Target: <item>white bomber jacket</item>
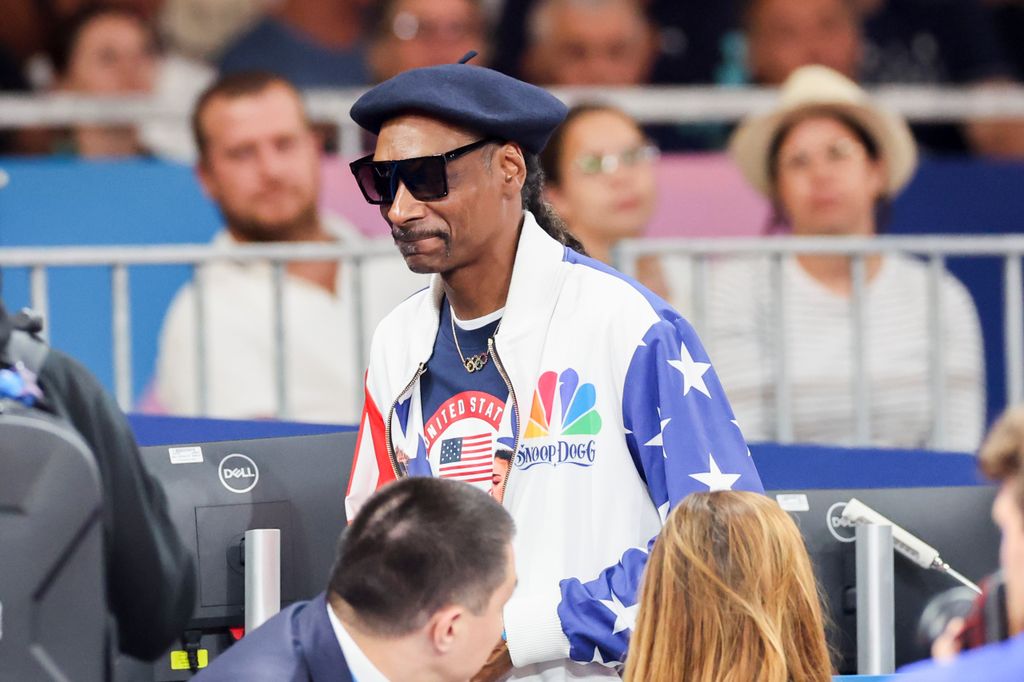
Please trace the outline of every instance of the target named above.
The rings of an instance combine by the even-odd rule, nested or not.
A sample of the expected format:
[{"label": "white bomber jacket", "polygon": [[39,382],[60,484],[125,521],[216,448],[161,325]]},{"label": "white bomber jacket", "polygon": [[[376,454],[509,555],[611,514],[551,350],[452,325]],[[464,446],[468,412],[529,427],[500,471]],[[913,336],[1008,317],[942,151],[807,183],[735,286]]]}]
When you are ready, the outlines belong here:
[{"label": "white bomber jacket", "polygon": [[[499,430],[499,440],[514,446],[503,502],[518,528],[514,545],[518,585],[504,612],[507,643],[515,668],[512,680],[583,680],[614,678],[624,659],[637,608],[637,591],[649,548],[671,508],[690,492],[726,489],[762,490],[761,483],[721,386],[692,327],[664,301],[625,276],[556,242],[526,211],[500,331],[496,334],[489,353],[510,388],[509,406]],[[374,334],[355,461],[345,504],[350,520],[370,494],[385,483],[404,475],[436,475],[438,463],[427,461],[417,383],[434,349],[443,290],[437,275],[429,287],[403,302],[381,322]]]}]

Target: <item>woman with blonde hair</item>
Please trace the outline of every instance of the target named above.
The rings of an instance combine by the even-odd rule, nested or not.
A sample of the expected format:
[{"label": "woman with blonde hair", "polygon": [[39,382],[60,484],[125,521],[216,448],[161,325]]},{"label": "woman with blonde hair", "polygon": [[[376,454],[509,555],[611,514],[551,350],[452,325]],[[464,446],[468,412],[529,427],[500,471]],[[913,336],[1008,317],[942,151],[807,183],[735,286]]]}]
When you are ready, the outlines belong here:
[{"label": "woman with blonde hair", "polygon": [[796,525],[774,501],[756,493],[733,491],[690,494],[672,511],[652,550],[641,589],[639,616],[629,646],[625,680],[636,682],[824,682],[831,680],[831,667],[820,600],[808,555]]}]

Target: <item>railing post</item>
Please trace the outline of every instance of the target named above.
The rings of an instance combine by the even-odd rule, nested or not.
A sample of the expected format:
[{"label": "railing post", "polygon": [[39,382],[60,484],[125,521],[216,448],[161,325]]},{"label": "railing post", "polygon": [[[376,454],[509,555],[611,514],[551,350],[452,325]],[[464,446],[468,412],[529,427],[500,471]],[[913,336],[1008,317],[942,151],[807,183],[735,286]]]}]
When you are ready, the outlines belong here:
[{"label": "railing post", "polygon": [[1021,252],[1015,251],[1006,255],[1004,275],[1004,314],[1006,383],[1007,405],[1018,405],[1024,398],[1024,312],[1021,307],[1024,303],[1024,285],[1022,281]]},{"label": "railing post", "polygon": [[122,410],[128,412],[132,406],[131,329],[129,302],[129,286],[128,271],[124,264],[116,263],[112,270],[112,300],[113,316],[112,325],[114,349],[114,374],[116,399]]},{"label": "railing post", "polygon": [[851,256],[851,331],[852,370],[851,374],[854,405],[855,438],[858,445],[869,445],[871,437],[870,418],[869,363],[867,358],[865,294],[866,288],[866,263],[864,254],[856,253]]},{"label": "railing post", "polygon": [[789,372],[786,342],[787,336],[787,321],[788,317],[786,296],[785,255],[779,251],[771,253],[771,291],[775,316],[773,331],[775,390],[776,436],[779,442],[784,443],[792,442],[794,438],[792,412],[793,402]]},{"label": "railing post", "polygon": [[945,271],[943,257],[936,252],[929,256],[928,267],[927,312],[929,355],[929,376],[930,402],[932,421],[931,446],[937,449],[946,448],[945,410],[945,341],[943,331],[942,281]]},{"label": "railing post", "polygon": [[287,419],[291,416],[290,412],[287,371],[287,333],[285,317],[284,294],[287,263],[275,259],[272,264],[272,313],[271,317],[273,334],[273,374],[275,382],[276,408],[277,417],[282,420]]}]

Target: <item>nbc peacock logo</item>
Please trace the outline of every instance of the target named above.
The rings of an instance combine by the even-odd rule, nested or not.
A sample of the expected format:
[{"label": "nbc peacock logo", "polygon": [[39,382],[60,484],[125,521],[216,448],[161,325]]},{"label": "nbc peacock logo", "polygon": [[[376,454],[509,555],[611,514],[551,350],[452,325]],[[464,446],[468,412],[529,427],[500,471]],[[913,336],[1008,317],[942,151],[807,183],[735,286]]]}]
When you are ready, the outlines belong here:
[{"label": "nbc peacock logo", "polygon": [[553,371],[544,372],[538,380],[524,437],[525,441],[542,441],[536,445],[522,445],[513,462],[517,468],[528,469],[539,464],[559,465],[564,464],[586,467],[593,465],[596,455],[595,440],[586,436],[594,436],[600,432],[602,421],[596,408],[597,394],[593,384],[580,382],[578,373],[570,367],[559,374]]}]

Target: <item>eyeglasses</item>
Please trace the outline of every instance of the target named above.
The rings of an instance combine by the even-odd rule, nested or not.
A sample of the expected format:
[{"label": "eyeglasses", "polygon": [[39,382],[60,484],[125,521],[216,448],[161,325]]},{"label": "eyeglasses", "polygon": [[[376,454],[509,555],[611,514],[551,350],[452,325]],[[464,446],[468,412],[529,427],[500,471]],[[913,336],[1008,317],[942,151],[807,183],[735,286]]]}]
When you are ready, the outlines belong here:
[{"label": "eyeglasses", "polygon": [[418,201],[435,201],[448,196],[447,164],[496,140],[492,138],[485,138],[442,154],[389,161],[373,161],[373,155],[365,156],[351,163],[350,168],[365,198],[370,204],[379,205],[393,203],[400,181]]},{"label": "eyeglasses", "polygon": [[621,167],[630,167],[657,159],[659,155],[659,151],[656,146],[647,144],[632,148],[619,153],[597,154],[589,154],[578,157],[575,162],[578,169],[585,175],[612,174]]}]

